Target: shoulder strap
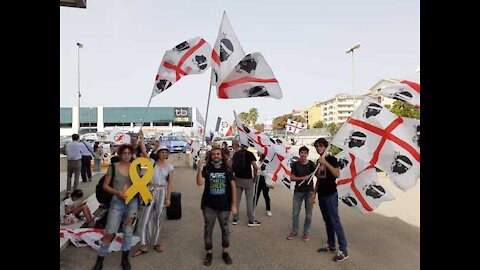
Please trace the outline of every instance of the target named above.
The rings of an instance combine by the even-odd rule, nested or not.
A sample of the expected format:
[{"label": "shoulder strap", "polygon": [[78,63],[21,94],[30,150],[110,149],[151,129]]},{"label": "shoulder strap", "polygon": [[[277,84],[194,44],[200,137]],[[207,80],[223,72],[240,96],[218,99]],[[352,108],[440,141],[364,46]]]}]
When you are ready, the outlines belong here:
[{"label": "shoulder strap", "polygon": [[81,142],[86,146],[87,150],[93,154],[93,150],[92,152],[87,145],[86,145],[84,141]]}]

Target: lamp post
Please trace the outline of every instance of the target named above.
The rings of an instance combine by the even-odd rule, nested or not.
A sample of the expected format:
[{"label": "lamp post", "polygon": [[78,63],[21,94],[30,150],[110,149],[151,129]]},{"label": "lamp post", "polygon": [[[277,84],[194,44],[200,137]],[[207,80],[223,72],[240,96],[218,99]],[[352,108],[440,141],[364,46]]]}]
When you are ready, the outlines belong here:
[{"label": "lamp post", "polygon": [[360,43],[357,43],[350,48],[346,50],[345,49],[346,54],[347,54],[351,53],[352,57],[352,86],[353,104],[353,112],[355,109],[355,83],[354,66],[354,50],[360,48]]},{"label": "lamp post", "polygon": [[124,129],[124,124],[126,115],[124,113],[122,116],[122,131],[126,131]]},{"label": "lamp post", "polygon": [[83,44],[82,44],[78,42],[76,43],[77,47],[77,61],[78,65],[77,69],[78,87],[78,134],[80,134],[80,100],[81,96],[80,89],[80,48],[83,48]]}]

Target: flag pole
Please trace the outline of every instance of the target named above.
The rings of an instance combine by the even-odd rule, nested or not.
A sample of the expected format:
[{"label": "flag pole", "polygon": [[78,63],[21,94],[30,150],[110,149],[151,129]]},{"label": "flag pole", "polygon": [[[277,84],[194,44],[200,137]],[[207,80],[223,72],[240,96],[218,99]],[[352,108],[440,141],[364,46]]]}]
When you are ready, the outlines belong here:
[{"label": "flag pole", "polygon": [[207,105],[205,117],[205,122],[204,131],[203,142],[202,144],[205,148],[206,150],[206,134],[208,118],[209,107],[211,92],[212,85],[213,71],[213,66],[211,69],[211,76],[209,88],[209,92],[207,101]]}]

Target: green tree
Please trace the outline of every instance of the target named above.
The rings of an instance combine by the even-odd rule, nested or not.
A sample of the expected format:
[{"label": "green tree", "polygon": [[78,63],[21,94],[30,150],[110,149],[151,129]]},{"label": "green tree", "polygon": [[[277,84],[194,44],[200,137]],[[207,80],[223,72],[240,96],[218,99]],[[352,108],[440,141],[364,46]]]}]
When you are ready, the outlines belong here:
[{"label": "green tree", "polygon": [[245,112],[241,112],[239,115],[240,118],[244,124],[249,125],[250,125],[250,117],[249,113]]},{"label": "green tree", "polygon": [[411,118],[420,119],[420,109],[416,108],[412,105],[406,102],[400,101],[401,100],[396,100],[391,107],[391,109],[390,106],[384,106],[387,108],[393,113],[399,116]]},{"label": "green tree", "polygon": [[265,131],[264,130],[264,124],[254,124],[253,128],[254,126],[254,130],[255,129],[261,132]]},{"label": "green tree", "polygon": [[340,126],[335,123],[330,123],[327,127],[332,137],[335,135],[340,128]]},{"label": "green tree", "polygon": [[323,121],[320,121],[316,122],[313,126],[313,128],[323,128],[325,125]]}]

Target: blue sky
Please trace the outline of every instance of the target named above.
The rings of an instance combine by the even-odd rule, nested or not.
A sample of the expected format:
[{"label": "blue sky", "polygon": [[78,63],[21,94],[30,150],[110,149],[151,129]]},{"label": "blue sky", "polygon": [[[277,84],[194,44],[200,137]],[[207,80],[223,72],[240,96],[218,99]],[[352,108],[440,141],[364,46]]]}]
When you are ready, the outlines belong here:
[{"label": "blue sky", "polygon": [[[164,52],[181,42],[199,35],[213,46],[216,39],[223,12],[227,12],[231,24],[246,53],[261,52],[271,67],[283,91],[283,99],[260,98],[221,100],[216,97],[216,90],[212,88],[208,128],[214,128],[217,116],[233,121],[233,110],[240,112],[256,107],[260,114],[259,122],[287,113],[296,108],[307,108],[317,101],[324,101],[339,93],[362,94],[382,78],[399,78],[412,75],[420,64],[420,0],[312,1],[305,0],[289,1],[263,1],[199,0],[169,1],[147,0],[142,1],[113,0],[109,1],[87,1],[87,9],[60,7],[60,107],[77,106],[77,41],[85,45],[80,51],[81,107],[98,106],[114,107],[127,106],[146,106],[152,90],[154,79]],[[203,74],[184,77],[169,89],[153,98],[151,106],[197,106],[204,116],[207,103],[210,71]],[[358,42],[362,45],[354,54],[355,82],[355,92],[352,88],[352,57],[344,51]]]}]

